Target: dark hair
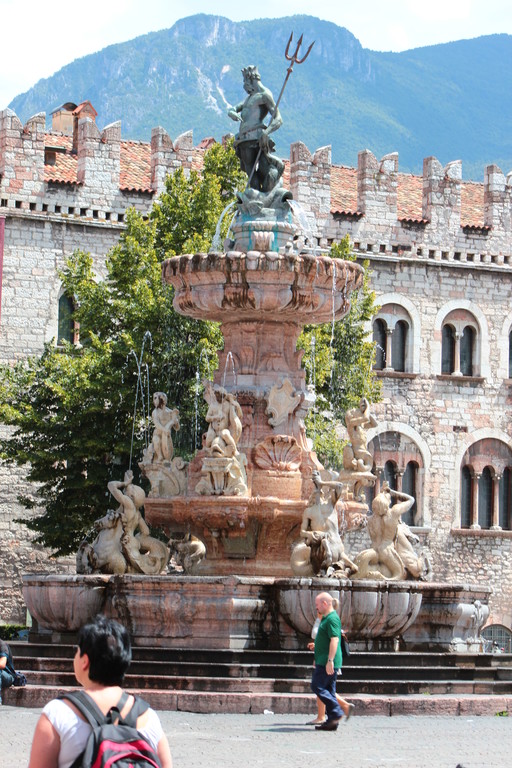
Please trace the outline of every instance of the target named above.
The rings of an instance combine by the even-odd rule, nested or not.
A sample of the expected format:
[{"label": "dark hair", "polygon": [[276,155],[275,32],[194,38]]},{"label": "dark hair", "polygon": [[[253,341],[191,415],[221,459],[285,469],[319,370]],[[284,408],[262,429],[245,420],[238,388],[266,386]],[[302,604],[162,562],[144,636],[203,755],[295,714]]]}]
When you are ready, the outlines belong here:
[{"label": "dark hair", "polygon": [[87,654],[90,663],[89,672],[89,678],[93,681],[105,685],[122,685],[124,677],[132,659],[130,636],[125,627],[118,622],[98,614],[93,620],[81,628],[78,635],[78,644],[80,655]]}]

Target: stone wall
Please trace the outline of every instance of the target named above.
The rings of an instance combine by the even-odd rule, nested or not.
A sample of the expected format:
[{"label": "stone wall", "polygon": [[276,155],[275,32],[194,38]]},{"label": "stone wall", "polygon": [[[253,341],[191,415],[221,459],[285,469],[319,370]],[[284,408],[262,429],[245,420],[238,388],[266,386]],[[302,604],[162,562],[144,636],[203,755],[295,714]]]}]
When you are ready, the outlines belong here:
[{"label": "stone wall", "polygon": [[[460,466],[470,446],[487,439],[512,450],[511,383],[508,377],[512,254],[512,184],[497,165],[487,166],[483,184],[463,182],[460,161],[443,166],[434,158],[425,158],[422,177],[400,174],[398,154],[392,153],[379,160],[366,149],[359,154],[357,169],[332,166],[329,146],[312,153],[300,142],[292,145],[287,173],[294,199],[302,207],[317,242],[326,245],[348,234],[360,259],[369,259],[374,289],[388,319],[399,309],[409,324],[406,371],[381,370],[383,401],[374,408],[380,424],[372,436],[375,450],[389,433],[401,435],[414,445],[421,460],[417,534],[433,553],[435,579],[453,579],[493,586],[490,621],[512,627],[512,531],[460,528]],[[58,299],[62,288],[56,271],[76,247],[92,253],[98,275],[103,273],[105,255],[122,232],[124,212],[129,205],[146,212],[163,187],[166,174],[181,166],[187,171],[201,163],[201,153],[190,132],[173,141],[162,128],[154,128],[150,142],[123,146],[119,122],[99,131],[91,116],[77,121],[76,179],[52,181],[52,169],[45,161],[45,149],[64,140],[45,133],[43,115],[34,116],[24,127],[9,109],[0,114],[0,217],[4,224],[0,356],[4,363],[41,351],[43,344],[56,336]],[[44,552],[33,545],[26,529],[13,522],[20,512],[15,499],[23,481],[10,470],[1,467],[0,529],[2,538],[0,621],[23,620],[24,610],[20,592],[20,574],[25,570],[56,569]],[[475,371],[471,377],[441,375],[441,333],[446,316],[472,317],[476,328]],[[352,553],[368,545],[366,532],[349,535],[346,548]],[[130,161],[135,179],[128,179]]]}]

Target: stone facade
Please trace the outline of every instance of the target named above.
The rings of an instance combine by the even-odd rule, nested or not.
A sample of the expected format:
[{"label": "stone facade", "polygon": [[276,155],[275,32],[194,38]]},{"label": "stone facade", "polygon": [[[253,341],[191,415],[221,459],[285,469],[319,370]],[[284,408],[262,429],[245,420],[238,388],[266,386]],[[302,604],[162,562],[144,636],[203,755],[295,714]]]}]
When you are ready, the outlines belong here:
[{"label": "stone facade", "polygon": [[[458,160],[443,167],[435,158],[425,158],[422,176],[401,175],[396,152],[379,160],[366,149],[359,154],[357,169],[332,165],[330,147],[312,153],[302,143],[293,144],[284,180],[306,215],[313,237],[324,246],[348,234],[360,260],[368,259],[380,309],[373,333],[379,344],[377,366],[383,385],[383,400],[374,409],[380,424],[371,434],[377,474],[412,492],[417,501],[411,525],[433,556],[435,579],[493,586],[490,622],[512,629],[512,448],[510,359],[512,247],[512,182],[496,165],[487,166],[483,184],[462,181],[462,168]],[[122,232],[124,212],[129,205],[146,212],[162,189],[166,174],[181,166],[187,170],[200,164],[204,143],[196,148],[189,132],[173,142],[162,128],[153,129],[150,143],[122,141],[119,122],[98,131],[92,106],[86,103],[73,111],[70,135],[45,130],[45,115],[34,116],[24,127],[10,109],[0,113],[0,261],[3,252],[0,357],[6,363],[41,351],[43,344],[57,336],[59,298],[62,291],[56,271],[76,247],[92,252],[98,274],[102,274],[105,254]],[[24,611],[19,588],[22,571],[67,569],[69,564],[48,564],[45,552],[31,545],[26,529],[14,521],[20,511],[15,501],[22,479],[1,468],[0,527],[2,539],[0,621],[23,621]],[[365,532],[347,536],[346,549],[351,553],[368,544]]]}]

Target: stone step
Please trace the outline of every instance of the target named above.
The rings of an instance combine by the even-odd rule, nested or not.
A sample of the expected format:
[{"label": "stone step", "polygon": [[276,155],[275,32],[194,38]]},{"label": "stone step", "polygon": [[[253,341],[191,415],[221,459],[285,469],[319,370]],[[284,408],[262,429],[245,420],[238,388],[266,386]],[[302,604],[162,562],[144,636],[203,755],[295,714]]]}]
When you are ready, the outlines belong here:
[{"label": "stone step", "polygon": [[[302,714],[309,719],[316,711],[315,697],[311,694],[248,693],[228,692],[165,691],[145,689],[130,689],[134,693],[141,695],[156,710],[184,711],[202,713],[216,712],[246,714],[274,713],[279,714]],[[512,716],[512,696],[498,695],[466,694],[427,695],[421,694],[393,695],[357,694],[347,695],[347,700],[355,705],[355,715],[379,715],[383,716],[414,715],[450,716],[505,715]],[[37,686],[29,685],[24,688],[11,688],[4,692],[4,703],[12,706],[29,707],[40,707],[66,690],[78,690],[70,686]]]},{"label": "stone step", "polygon": [[[220,649],[172,649],[164,647],[153,647],[133,646],[133,661],[150,661],[203,663],[214,661],[221,664],[252,663],[260,665],[273,664],[296,666],[310,666],[312,662],[312,654],[306,650],[271,650],[249,649],[238,650]],[[445,666],[462,667],[466,666],[477,667],[512,666],[512,654],[457,653],[421,652],[354,651],[346,662],[351,666],[421,666]],[[34,656],[72,659],[74,654],[74,646],[70,644],[59,644],[19,641],[11,641],[14,657]]]},{"label": "stone step", "polygon": [[[243,664],[298,666],[310,666],[312,662],[312,654],[308,651],[245,649],[241,650],[215,649],[173,649],[162,647],[146,647],[134,646],[133,651],[133,662],[151,661],[200,663]],[[356,651],[344,662],[351,666],[428,666],[479,667],[512,667],[512,654],[456,653],[381,652]],[[74,645],[62,644],[35,643],[23,641],[10,641],[15,659],[32,656],[73,659]]]},{"label": "stone step", "polygon": [[[134,660],[130,668],[130,674],[148,677],[157,676],[189,679],[207,676],[211,678],[248,678],[252,680],[263,678],[292,679],[300,680],[309,679],[311,672],[311,664],[298,666],[287,665],[251,664],[217,664],[184,662],[146,661]],[[381,679],[392,680],[452,680],[456,674],[458,680],[512,681],[512,667],[478,667],[462,666],[455,669],[451,666],[375,666],[352,666],[350,659],[343,667],[343,680],[352,681]],[[71,667],[69,658],[35,657],[16,657],[16,664],[19,670],[28,674],[36,672],[52,672],[69,673]]]},{"label": "stone step", "polygon": [[[315,701],[310,690],[312,655],[309,651],[173,649],[159,647],[135,647],[130,673],[126,678],[126,689],[143,692],[145,697],[160,709],[186,709],[199,712],[216,711],[238,712],[271,710],[279,713],[311,711]],[[424,705],[422,698],[439,700],[447,698],[453,711],[453,697],[484,699],[489,696],[512,699],[512,655],[419,653],[370,653],[354,652],[346,662],[338,686],[339,692],[354,701],[365,701],[363,711],[372,711],[369,701],[375,701],[376,713],[407,706],[396,702],[412,697],[421,710]],[[76,683],[72,670],[73,644],[17,642],[11,644],[16,668],[27,675],[29,684],[26,688],[6,690],[5,702],[24,706],[40,706],[64,689],[73,688]]]},{"label": "stone step", "polygon": [[[263,692],[285,693],[289,694],[310,693],[310,671],[301,679],[271,676],[267,677],[229,676],[217,677],[209,675],[209,671],[206,667],[201,676],[162,674],[137,674],[132,671],[125,678],[126,687],[137,689],[188,691],[233,692],[257,694]],[[338,683],[338,691],[347,693],[402,694],[424,693],[429,694],[463,693],[512,694],[512,685],[509,681],[464,679],[451,677],[447,674],[443,677],[432,679],[419,675],[414,679],[412,674],[403,678],[378,676],[373,669],[371,675],[360,675],[351,680],[345,673]],[[73,686],[76,680],[69,668],[58,670],[41,669],[37,670],[21,669],[26,675],[31,685],[48,686]]]}]

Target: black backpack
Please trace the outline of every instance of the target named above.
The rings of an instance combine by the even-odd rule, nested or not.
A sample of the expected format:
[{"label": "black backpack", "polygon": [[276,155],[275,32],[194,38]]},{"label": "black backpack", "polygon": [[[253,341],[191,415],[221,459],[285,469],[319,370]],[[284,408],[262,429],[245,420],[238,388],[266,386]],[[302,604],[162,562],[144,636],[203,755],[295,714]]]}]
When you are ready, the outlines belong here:
[{"label": "black backpack", "polygon": [[123,692],[120,701],[105,716],[90,697],[81,690],[64,694],[60,697],[73,703],[93,729],[84,750],[74,761],[71,768],[104,768],[108,766],[115,768],[162,768],[159,757],[153,748],[136,728],[137,718],[150,707],[144,700],[136,697],[133,706],[125,717],[121,718],[120,714],[129,696]]}]

